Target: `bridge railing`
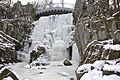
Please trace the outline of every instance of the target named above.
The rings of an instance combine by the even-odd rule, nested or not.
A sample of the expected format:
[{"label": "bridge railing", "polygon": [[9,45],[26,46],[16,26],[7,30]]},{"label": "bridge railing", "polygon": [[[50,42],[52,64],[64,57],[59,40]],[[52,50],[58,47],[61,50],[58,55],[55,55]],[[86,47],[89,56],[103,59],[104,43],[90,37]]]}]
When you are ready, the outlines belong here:
[{"label": "bridge railing", "polygon": [[60,4],[62,3],[54,3],[50,4],[47,4],[37,9],[41,10],[39,9],[45,9],[58,7],[63,8],[69,8],[74,9],[74,4],[66,3]]},{"label": "bridge railing", "polygon": [[74,4],[65,3],[63,4],[59,3],[55,3],[54,5],[53,3],[53,7],[59,7],[68,8],[72,8],[73,9],[74,8]]}]

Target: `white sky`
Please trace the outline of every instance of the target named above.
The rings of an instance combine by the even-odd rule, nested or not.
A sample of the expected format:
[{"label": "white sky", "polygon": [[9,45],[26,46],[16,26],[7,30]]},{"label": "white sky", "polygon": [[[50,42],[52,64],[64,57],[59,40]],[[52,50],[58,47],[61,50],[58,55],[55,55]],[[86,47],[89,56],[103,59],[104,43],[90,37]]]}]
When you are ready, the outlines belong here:
[{"label": "white sky", "polygon": [[[39,0],[19,0],[20,1],[21,1],[23,5],[27,4],[28,2],[37,1]],[[64,3],[70,3],[75,4],[75,1],[77,0],[64,0]],[[59,0],[53,0],[53,2],[58,3],[61,1]],[[12,0],[13,2],[17,2],[18,0]],[[43,0],[41,0],[41,1],[42,1]]]}]

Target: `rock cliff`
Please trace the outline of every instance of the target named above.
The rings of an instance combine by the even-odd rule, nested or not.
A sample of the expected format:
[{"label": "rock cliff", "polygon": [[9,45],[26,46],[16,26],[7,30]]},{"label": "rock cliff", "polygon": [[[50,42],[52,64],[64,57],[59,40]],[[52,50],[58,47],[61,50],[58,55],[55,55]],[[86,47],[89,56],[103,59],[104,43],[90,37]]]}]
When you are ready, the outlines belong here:
[{"label": "rock cliff", "polygon": [[[27,15],[26,16],[27,12],[24,12],[24,16],[23,14],[21,15],[19,15],[19,12],[18,15],[20,16],[14,17],[16,16],[16,14],[13,14],[15,16],[13,17],[12,17],[12,13],[10,13],[8,14],[11,14],[11,15],[8,15],[7,14],[8,10],[9,12],[8,8],[9,10],[10,8],[10,12],[14,11],[12,12],[15,13],[15,11],[16,11],[18,10],[13,10],[13,9],[15,6],[15,5],[12,7],[8,6],[10,7],[6,6],[6,4],[2,3],[0,3],[0,11],[3,11],[1,12],[0,13],[0,64],[2,63],[6,63],[17,62],[17,55],[16,51],[20,50],[22,47],[23,49],[23,47],[28,39],[29,39],[29,35],[30,35],[32,30],[34,26],[32,23],[33,22],[33,18],[32,14],[34,13],[31,13],[31,15]],[[32,9],[32,6],[29,4],[25,6],[20,5],[23,7],[25,7],[27,9],[26,7],[31,6],[30,8]],[[22,9],[21,7],[19,8]],[[17,6],[17,3],[16,4]]]},{"label": "rock cliff", "polygon": [[[106,49],[104,46],[113,46],[115,47],[116,45],[120,46],[120,36],[119,32],[120,28],[120,11],[119,4],[118,6],[119,1],[115,0],[116,2],[113,1],[112,5],[110,2],[110,0],[77,0],[75,6],[74,13],[73,11],[73,16],[74,18],[73,23],[75,26],[75,40],[77,44],[81,58],[80,65],[82,65],[88,63],[93,63],[97,60],[111,60],[120,58],[120,49],[117,51],[113,49],[110,47]],[[105,42],[105,40],[112,40],[109,43]],[[78,77],[78,80],[81,78],[79,77]],[[103,43],[100,42],[103,41]],[[119,7],[116,7],[117,6]]]}]

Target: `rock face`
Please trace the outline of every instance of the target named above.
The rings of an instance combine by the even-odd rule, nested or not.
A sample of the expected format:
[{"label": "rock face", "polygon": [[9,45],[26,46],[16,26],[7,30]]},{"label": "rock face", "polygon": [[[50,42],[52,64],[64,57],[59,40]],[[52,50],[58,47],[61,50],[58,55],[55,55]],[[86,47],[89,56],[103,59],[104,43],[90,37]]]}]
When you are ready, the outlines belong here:
[{"label": "rock face", "polygon": [[[12,6],[10,6],[10,3],[7,3],[3,1],[1,2],[0,0],[0,19],[10,19],[22,17],[26,16],[33,17],[31,18],[35,19],[35,9],[34,9],[32,4],[28,3],[27,5],[22,5],[20,1],[18,1]],[[8,0],[4,0],[6,1]]]},{"label": "rock face", "polygon": [[0,41],[1,45],[0,45],[1,47],[0,48],[2,52],[1,56],[0,56],[1,58],[0,59],[2,60],[3,57],[3,61],[0,62],[5,63],[3,62],[7,63],[12,62],[16,62],[17,60],[17,55],[16,51],[22,48],[23,48],[23,47],[27,42],[28,44],[27,40],[29,39],[29,34],[30,34],[33,27],[32,23],[32,19],[28,17],[24,17],[26,18],[22,18],[10,19],[0,20],[0,39],[5,39]]},{"label": "rock face", "polygon": [[[19,3],[19,0],[17,4],[12,7],[10,6],[6,6],[8,5],[4,3],[0,3],[0,63],[6,63],[17,62],[17,55],[16,51],[20,50],[24,46],[27,44],[29,44],[30,47],[30,42],[28,40],[30,37],[29,36],[34,26],[32,23],[33,20],[32,15],[33,14],[31,9],[33,9],[32,5],[28,4],[29,5],[24,6],[20,4]],[[22,10],[21,13],[25,12],[24,13],[24,14],[19,15],[20,14],[20,10]],[[24,12],[22,7],[26,8]],[[29,10],[28,12],[28,7],[30,8],[31,12]],[[19,12],[17,16],[16,14],[18,13],[15,11],[18,11]],[[17,9],[15,10],[14,11],[14,6]],[[29,12],[31,14],[26,14]],[[20,7],[19,5],[20,5],[22,6]],[[15,13],[16,13],[15,15],[14,13]]]},{"label": "rock face", "polygon": [[[120,27],[118,23],[120,20],[120,14],[119,10],[115,15],[114,13],[114,17],[110,17],[111,13],[108,12],[110,11],[108,6],[109,6],[108,2],[109,0],[104,1],[100,0],[94,1],[94,0],[90,2],[85,0],[77,0],[76,3],[74,13],[73,11],[74,22],[73,22],[76,27],[75,32],[75,40],[76,42],[81,56],[83,56],[83,52],[88,43],[89,43],[94,40],[104,40],[109,39],[114,37],[114,32],[118,29],[120,29]],[[103,5],[100,4],[104,3],[104,8]],[[117,15],[117,20],[116,18]],[[100,5],[97,5],[98,4]],[[108,11],[105,11],[106,10]]]},{"label": "rock face", "polygon": [[0,30],[7,34],[8,35],[16,39],[21,42],[24,41],[22,40],[27,38],[25,37],[30,37],[27,35],[29,35],[31,30],[33,27],[32,22],[31,24],[32,20],[32,19],[28,17],[24,18],[10,19],[3,20],[2,19],[1,24]]},{"label": "rock face", "polygon": [[[119,45],[120,37],[118,36],[120,36],[119,32],[120,28],[120,8],[115,6],[120,6],[116,4],[120,2],[118,1],[115,2],[117,3],[111,4],[109,2],[110,0],[77,0],[75,6],[75,8],[73,14],[74,19],[73,22],[75,26],[75,39],[80,55],[81,59],[80,64],[81,65],[85,63],[92,63],[96,61],[96,60],[107,59],[111,60],[114,59],[120,58],[119,51],[119,50],[109,49],[107,48],[106,50],[105,44],[110,45],[108,46],[114,46]],[[101,44],[100,41],[109,40],[109,39],[113,39],[114,40],[108,43],[105,42]],[[114,9],[110,7],[113,6],[114,6]],[[78,79],[79,80],[80,76]],[[108,47],[110,48],[112,47]]]},{"label": "rock face", "polygon": [[17,77],[19,76],[15,76],[17,75],[14,73],[6,67],[2,67],[1,69],[0,67],[0,80],[3,80],[5,78],[10,77],[14,80],[21,80]]},{"label": "rock face", "polygon": [[21,47],[21,45],[18,40],[15,39],[5,34],[4,32],[0,31],[0,63],[8,63],[17,62],[17,56],[15,51],[15,47]]}]

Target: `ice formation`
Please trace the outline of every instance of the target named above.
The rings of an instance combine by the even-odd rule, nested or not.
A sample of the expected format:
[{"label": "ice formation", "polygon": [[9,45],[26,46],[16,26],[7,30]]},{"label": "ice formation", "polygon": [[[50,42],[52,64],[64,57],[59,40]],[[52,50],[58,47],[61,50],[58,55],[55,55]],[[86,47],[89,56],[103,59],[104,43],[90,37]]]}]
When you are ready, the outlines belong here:
[{"label": "ice formation", "polygon": [[[31,37],[32,41],[32,45],[29,50],[29,53],[33,50],[35,45],[44,45],[48,47],[46,48],[49,53],[50,55],[51,53],[51,60],[62,60],[66,58],[66,59],[70,59],[70,57],[74,59],[72,60],[79,60],[79,56],[76,45],[73,46],[74,42],[73,40],[74,34],[74,27],[72,23],[73,20],[72,13],[68,14],[58,15],[54,15],[43,17],[42,17],[37,21],[34,22],[35,26],[35,27],[32,33]],[[69,47],[72,46],[72,48]]]}]

